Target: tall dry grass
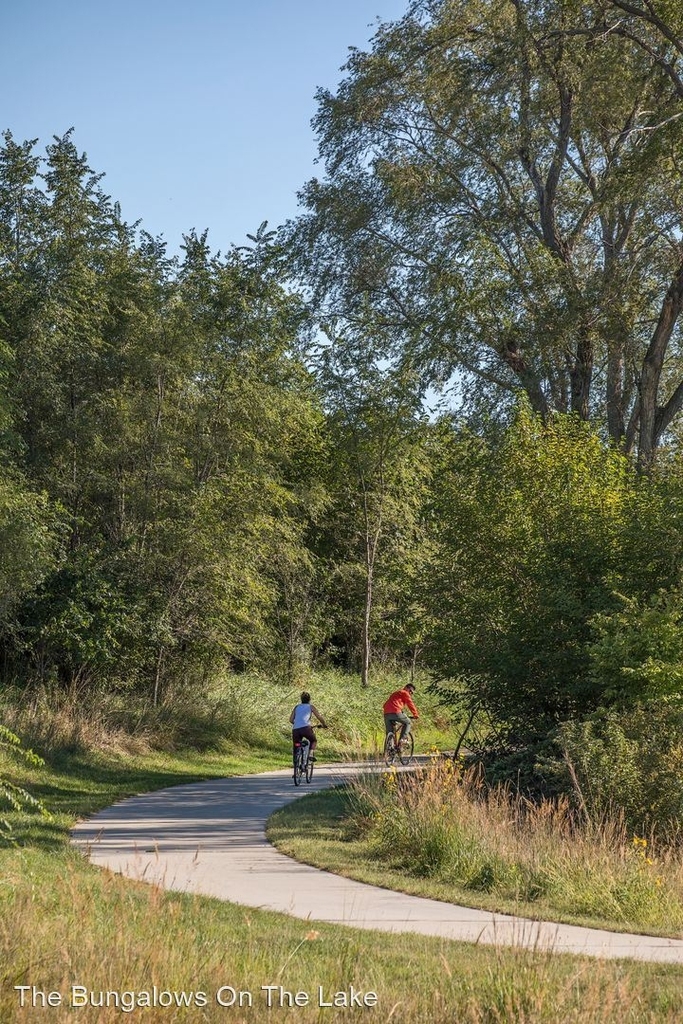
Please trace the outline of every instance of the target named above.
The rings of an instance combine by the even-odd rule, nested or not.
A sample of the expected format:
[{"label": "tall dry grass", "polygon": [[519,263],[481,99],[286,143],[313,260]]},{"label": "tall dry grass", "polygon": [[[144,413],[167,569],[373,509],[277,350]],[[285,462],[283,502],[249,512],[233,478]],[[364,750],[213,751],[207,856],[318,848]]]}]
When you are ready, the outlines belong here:
[{"label": "tall dry grass", "polygon": [[683,928],[683,858],[678,848],[657,846],[650,836],[629,835],[620,816],[604,816],[596,822],[577,815],[566,799],[533,803],[503,787],[488,788],[476,770],[463,774],[453,762],[437,760],[425,771],[408,775],[392,773],[379,777],[365,777],[354,783],[354,822],[379,857],[413,876],[436,879],[466,890],[491,894],[504,900],[552,907],[563,916],[609,920],[625,927],[662,930],[675,934]]},{"label": "tall dry grass", "polygon": [[[289,713],[300,697],[301,686],[284,685],[257,674],[226,675],[210,685],[190,685],[165,694],[163,702],[155,708],[149,699],[135,692],[94,690],[76,684],[66,688],[46,685],[22,691],[6,689],[0,696],[0,721],[20,735],[24,744],[45,756],[102,750],[137,755],[152,751],[223,750],[239,745],[288,751],[290,740]],[[322,754],[362,756],[379,752],[385,734],[381,707],[390,691],[404,684],[404,676],[376,673],[367,689],[360,688],[357,678],[332,670],[311,674],[305,684],[331,728],[321,739]],[[451,720],[425,686],[420,694],[421,724],[419,739],[424,743],[445,741],[452,730]]]}]

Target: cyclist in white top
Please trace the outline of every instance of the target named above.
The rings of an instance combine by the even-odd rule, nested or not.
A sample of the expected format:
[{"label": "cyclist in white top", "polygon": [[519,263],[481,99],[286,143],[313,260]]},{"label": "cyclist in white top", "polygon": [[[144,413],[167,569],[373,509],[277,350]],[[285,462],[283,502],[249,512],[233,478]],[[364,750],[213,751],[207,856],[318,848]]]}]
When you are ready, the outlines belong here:
[{"label": "cyclist in white top", "polygon": [[317,743],[315,732],[310,723],[312,715],[324,729],[328,727],[324,719],[311,702],[310,694],[304,691],[301,695],[301,702],[294,707],[291,713],[289,721],[292,726],[292,736],[293,744],[299,743],[303,736],[307,738],[310,744],[310,750],[309,757],[314,760],[313,754]]}]

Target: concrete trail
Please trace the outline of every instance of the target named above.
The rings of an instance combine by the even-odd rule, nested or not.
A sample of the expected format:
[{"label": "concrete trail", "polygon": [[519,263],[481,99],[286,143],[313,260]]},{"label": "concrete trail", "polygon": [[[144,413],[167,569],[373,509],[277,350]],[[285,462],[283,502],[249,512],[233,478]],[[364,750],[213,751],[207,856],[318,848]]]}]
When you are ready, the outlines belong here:
[{"label": "concrete trail", "polygon": [[83,850],[93,863],[137,880],[143,880],[170,889],[211,896],[248,906],[282,912],[302,919],[391,932],[410,932],[457,940],[582,954],[605,958],[625,958],[683,964],[683,940],[611,932],[568,925],[537,922],[518,917],[476,910],[371,886],[307,866],[277,852],[265,837],[265,823],[272,812],[304,794],[334,785],[358,770],[358,766],[318,766],[312,783],[295,790],[289,770],[226,778],[173,787],[122,801],[74,827],[72,841]]}]

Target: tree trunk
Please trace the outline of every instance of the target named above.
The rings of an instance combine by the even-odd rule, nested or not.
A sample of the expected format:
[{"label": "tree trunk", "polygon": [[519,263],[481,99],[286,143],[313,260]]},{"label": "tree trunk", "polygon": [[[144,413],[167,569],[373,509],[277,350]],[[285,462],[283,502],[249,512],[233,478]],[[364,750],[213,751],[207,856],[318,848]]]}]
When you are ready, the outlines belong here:
[{"label": "tree trunk", "polygon": [[608,435],[617,445],[622,446],[626,432],[624,409],[624,348],[623,343],[610,345],[608,356],[606,390],[606,404]]},{"label": "tree trunk", "polygon": [[161,676],[164,652],[164,648],[162,645],[159,649],[156,668],[153,695],[153,705],[156,709],[159,704],[160,691],[161,685]]},{"label": "tree trunk", "polygon": [[367,687],[369,683],[369,671],[371,655],[371,620],[374,566],[374,554],[372,550],[372,542],[368,537],[367,546],[368,558],[366,566],[366,580],[362,638],[361,681],[361,687]]},{"label": "tree trunk", "polygon": [[417,662],[420,650],[420,645],[416,643],[413,647],[412,652],[411,658],[410,673],[410,681],[414,682],[416,671]]},{"label": "tree trunk", "polygon": [[644,359],[640,382],[640,424],[638,461],[640,468],[647,469],[651,466],[659,439],[680,406],[681,398],[680,389],[676,390],[666,406],[658,409],[657,403],[662,370],[667,349],[683,304],[683,260],[682,260],[664,298],[660,315]]},{"label": "tree trunk", "polygon": [[587,334],[582,334],[577,343],[576,354],[570,368],[571,410],[579,415],[582,420],[587,421],[590,415],[590,395],[593,367],[593,346]]}]

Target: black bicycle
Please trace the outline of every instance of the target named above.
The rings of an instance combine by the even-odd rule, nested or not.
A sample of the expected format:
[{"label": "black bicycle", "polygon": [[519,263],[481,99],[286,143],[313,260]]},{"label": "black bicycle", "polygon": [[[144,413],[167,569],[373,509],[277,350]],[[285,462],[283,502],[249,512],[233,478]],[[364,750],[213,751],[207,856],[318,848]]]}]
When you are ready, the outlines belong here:
[{"label": "black bicycle", "polygon": [[[310,742],[305,736],[299,740],[295,741],[293,753],[293,780],[295,786],[300,786],[304,777],[308,784],[312,780],[315,760],[310,756]],[[312,728],[318,728],[323,726],[312,726]]]},{"label": "black bicycle", "polygon": [[383,754],[385,764],[388,766],[392,765],[394,761],[398,759],[402,765],[406,765],[412,762],[414,750],[414,740],[412,732],[405,735],[400,739],[399,738],[403,727],[401,721],[393,721],[391,731],[386,734]]}]

